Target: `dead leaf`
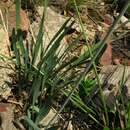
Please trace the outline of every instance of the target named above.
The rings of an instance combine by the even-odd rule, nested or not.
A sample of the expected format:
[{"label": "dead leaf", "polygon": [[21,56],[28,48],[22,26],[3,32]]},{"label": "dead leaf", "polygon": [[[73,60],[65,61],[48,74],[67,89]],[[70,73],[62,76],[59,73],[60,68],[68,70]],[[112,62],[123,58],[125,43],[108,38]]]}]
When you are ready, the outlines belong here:
[{"label": "dead leaf", "polygon": [[[106,40],[107,47],[105,51],[100,60],[100,64],[103,65],[111,65],[112,63],[112,51],[111,38],[108,38],[107,42]],[[106,35],[108,31],[111,24],[113,23],[114,19],[113,19],[108,15],[107,14],[104,18],[104,23],[102,24],[103,26],[103,31],[100,35],[101,39],[103,39]]]},{"label": "dead leaf", "polygon": [[103,65],[111,65],[112,63],[112,46],[109,42],[107,45],[107,47],[105,51],[100,60],[100,64]]}]

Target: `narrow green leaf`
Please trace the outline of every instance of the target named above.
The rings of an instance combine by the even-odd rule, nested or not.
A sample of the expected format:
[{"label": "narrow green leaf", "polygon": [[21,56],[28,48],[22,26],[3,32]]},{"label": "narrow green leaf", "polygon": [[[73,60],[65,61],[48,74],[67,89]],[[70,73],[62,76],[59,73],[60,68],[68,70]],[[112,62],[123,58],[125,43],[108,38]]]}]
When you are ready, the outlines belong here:
[{"label": "narrow green leaf", "polygon": [[39,74],[39,76],[35,78],[33,83],[31,93],[33,98],[32,101],[32,105],[34,106],[38,97],[40,94],[40,89],[42,81],[42,78]]},{"label": "narrow green leaf", "polygon": [[20,29],[20,25],[21,21],[20,15],[21,1],[22,0],[15,0],[15,4],[16,12],[16,30]]},{"label": "narrow green leaf", "polygon": [[59,62],[64,59],[64,58],[67,54],[71,52],[72,49],[77,48],[77,44],[79,44],[79,39],[80,41],[81,34],[73,41],[71,42],[73,43],[69,43],[63,54],[59,57],[58,62]]},{"label": "narrow green leaf", "polygon": [[[32,55],[32,64],[33,66],[36,62],[36,58],[38,61],[37,57],[38,57],[38,54],[41,54],[39,56],[41,56],[43,52],[44,47],[43,49],[42,46],[43,48],[43,37],[45,29],[44,30],[44,25],[46,13],[47,8],[48,4],[48,2],[49,1],[45,0],[44,8],[41,21],[39,28],[39,32],[38,33],[36,42],[34,48]],[[40,53],[40,49],[41,47],[41,51]]]},{"label": "narrow green leaf", "polygon": [[43,23],[44,19],[44,12],[43,14],[40,26],[39,27],[39,32],[37,36],[37,38],[34,48],[32,55],[32,65],[34,65],[38,56],[38,55],[40,52],[40,48],[42,45],[40,44],[43,44],[43,29],[44,21]]},{"label": "narrow green leaf", "polygon": [[13,30],[12,35],[12,42],[11,43],[15,54],[16,60],[16,64],[18,67],[18,69],[21,64],[20,57],[20,53],[18,48],[17,47],[17,40],[14,28]]},{"label": "narrow green leaf", "polygon": [[35,124],[36,123],[37,124],[49,113],[50,109],[50,107],[46,105],[43,105],[42,108],[41,107],[37,117],[36,118]]},{"label": "narrow green leaf", "polygon": [[[129,127],[130,129],[130,101],[127,106],[127,115],[126,113],[125,117],[127,120],[126,125],[127,129]],[[127,117],[126,118],[126,116],[127,116]]]},{"label": "narrow green leaf", "polygon": [[[74,94],[74,96],[73,94],[70,100],[73,102],[74,106],[75,105],[85,112],[86,114],[87,112],[87,114],[91,112],[91,113],[95,114],[95,112],[90,108],[85,105],[83,101],[82,103],[81,97],[80,99],[79,95]],[[64,92],[65,95],[68,96],[68,93]]]},{"label": "narrow green leaf", "polygon": [[68,18],[58,31],[51,40],[48,45],[45,51],[45,55],[46,53],[55,40],[58,38],[62,31],[63,31],[70,20],[72,18]]},{"label": "narrow green leaf", "polygon": [[40,129],[30,118],[26,117],[23,119],[35,130],[40,130]]},{"label": "narrow green leaf", "polygon": [[24,63],[22,65],[26,67],[27,68],[28,63],[29,65],[29,54],[27,49],[26,47],[26,50],[24,45],[22,36],[19,36],[19,39],[16,44],[17,44],[17,47],[20,53],[20,56],[22,61],[20,61]]},{"label": "narrow green leaf", "polygon": [[107,127],[103,127],[105,128],[102,130],[111,130]]},{"label": "narrow green leaf", "polygon": [[61,41],[66,35],[69,29],[70,28],[71,28],[74,23],[73,21],[68,27],[66,30],[64,27],[64,30],[56,40],[57,41],[54,41],[53,45],[51,47],[48,51],[44,58],[43,58],[42,62],[48,58],[48,57],[52,55],[53,57],[55,53],[56,55],[56,52],[60,45]]}]

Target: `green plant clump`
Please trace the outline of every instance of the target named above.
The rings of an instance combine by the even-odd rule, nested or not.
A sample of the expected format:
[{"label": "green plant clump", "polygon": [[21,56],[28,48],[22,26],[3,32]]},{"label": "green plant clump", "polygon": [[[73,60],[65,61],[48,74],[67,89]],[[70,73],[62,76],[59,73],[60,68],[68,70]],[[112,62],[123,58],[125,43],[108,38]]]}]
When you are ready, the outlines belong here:
[{"label": "green plant clump", "polygon": [[[29,124],[30,125],[29,130],[33,129],[31,128],[38,129],[39,122],[43,119],[44,116],[46,116],[50,109],[50,107],[53,103],[53,101],[57,95],[62,93],[62,89],[63,91],[71,85],[76,86],[77,84],[84,75],[84,72],[82,68],[80,72],[79,70],[82,66],[88,62],[90,62],[90,57],[91,57],[88,51],[84,52],[85,53],[78,57],[76,56],[71,56],[71,58],[68,58],[68,55],[78,47],[78,43],[82,34],[77,37],[72,43],[68,44],[68,45],[64,51],[58,48],[62,47],[61,42],[63,39],[67,34],[69,30],[73,25],[75,21],[71,21],[71,18],[67,19],[66,21],[55,35],[50,41],[50,42],[47,47],[48,48],[44,48],[45,43],[43,41],[44,35],[45,33],[44,28],[44,24],[46,13],[47,5],[47,1],[44,2],[44,9],[39,28],[39,32],[36,39],[36,42],[32,41],[33,43],[32,51],[30,53],[30,51],[25,45],[23,41],[23,39],[21,35],[20,24],[20,0],[16,0],[16,31],[13,32],[12,39],[12,44],[15,56],[16,62],[16,68],[18,71],[19,81],[23,75],[25,81],[29,83],[29,87],[28,85],[26,89],[29,89],[29,93],[30,97],[27,100],[28,104],[26,107],[27,115],[26,120]],[[92,53],[95,54],[100,46],[100,44],[95,44],[91,49]],[[32,45],[31,42],[30,45]]]},{"label": "green plant clump", "polygon": [[[119,21],[121,16],[122,16],[130,4],[130,0],[128,0],[128,5],[124,7],[124,9],[117,19],[104,39],[100,42],[90,47],[88,43],[87,36],[84,29],[82,22],[80,18],[80,14],[78,9],[78,5],[82,5],[82,1],[84,4],[84,1],[76,0],[69,0],[69,6],[73,8],[73,3],[78,16],[79,21],[81,28],[81,33],[75,40],[68,44],[64,51],[60,49],[63,38],[68,34],[70,28],[73,26],[74,22],[69,17],[66,21],[55,35],[50,41],[46,49],[44,46],[45,44],[43,40],[45,37],[45,31],[44,26],[46,15],[46,11],[48,3],[48,0],[44,0],[44,9],[43,13],[39,27],[39,32],[36,38],[36,41],[31,41],[30,45],[33,45],[31,51],[24,45],[23,39],[21,35],[20,24],[20,4],[21,6],[20,0],[16,0],[16,31],[13,32],[12,39],[12,44],[15,56],[15,61],[16,69],[18,73],[19,81],[23,77],[28,84],[25,89],[29,91],[30,98],[29,96],[27,100],[25,106],[25,111],[28,113],[24,119],[28,122],[28,126],[27,126],[29,130],[39,130],[43,127],[47,130],[51,125],[51,124],[55,119],[57,115],[61,112],[69,101],[70,100],[78,107],[85,112],[87,116],[92,117],[90,118],[105,130],[109,127],[109,120],[108,111],[102,92],[101,86],[96,67],[96,61],[98,61],[102,55],[104,50],[106,40],[113,32],[115,27]],[[95,107],[87,106],[79,95],[79,90],[78,88],[81,84],[82,88],[81,92],[83,91],[87,98],[91,96],[91,92],[96,83],[99,88],[100,95],[103,104],[102,111],[103,113],[100,115],[98,115]],[[67,98],[60,109],[55,116],[49,123],[46,127],[39,124],[42,119],[47,115],[52,105],[54,100],[59,94],[63,96],[63,92],[67,97]],[[78,47],[80,38],[83,35],[86,39],[86,45],[88,49],[84,53],[79,56],[75,56],[71,55],[71,57],[67,56]],[[96,76],[96,81],[87,80],[83,81],[83,80],[91,69],[95,70],[94,71]],[[127,126],[129,123],[130,115],[129,108],[126,115],[127,121]],[[102,117],[102,124],[98,118],[99,116]]]}]

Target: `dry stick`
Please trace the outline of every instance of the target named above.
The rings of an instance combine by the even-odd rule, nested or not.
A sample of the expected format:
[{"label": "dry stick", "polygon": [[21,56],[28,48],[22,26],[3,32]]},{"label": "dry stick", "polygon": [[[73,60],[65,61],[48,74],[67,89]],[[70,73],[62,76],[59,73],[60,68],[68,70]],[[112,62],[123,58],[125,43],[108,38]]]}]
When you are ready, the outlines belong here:
[{"label": "dry stick", "polygon": [[93,58],[89,65],[80,76],[78,81],[76,87],[73,88],[69,95],[68,96],[68,97],[64,103],[61,108],[49,122],[47,126],[46,125],[45,130],[49,127],[49,125],[53,123],[57,117],[62,111],[69,101],[71,97],[76,89],[77,87],[78,89],[78,87],[80,83],[83,78],[83,76],[84,78],[87,72],[88,72],[91,67],[93,63],[100,53],[104,47],[106,43],[105,43],[107,40],[112,34],[115,28],[120,20],[121,16],[122,17],[129,6],[130,4],[130,0],[128,0],[123,8],[121,12],[117,18],[114,22],[109,31],[105,37],[101,42],[102,46],[101,47],[95,56],[94,58],[93,56]]},{"label": "dry stick", "polygon": [[[53,107],[50,108],[54,111],[55,114],[57,112],[55,108]],[[66,120],[59,114],[58,116],[64,121]]]},{"label": "dry stick", "polygon": [[29,24],[29,29],[34,43],[36,43],[36,38],[35,38],[33,30],[30,24],[30,21]]},{"label": "dry stick", "polygon": [[[5,11],[6,12],[7,12],[6,16],[7,22],[7,26],[6,26],[3,15],[1,8],[0,10],[0,15],[4,29],[7,34],[7,37],[9,37],[8,28],[8,23],[7,15],[8,13],[6,8]],[[11,56],[10,48],[7,44],[8,52],[9,56]],[[6,40],[7,40],[7,39],[6,38]]]},{"label": "dry stick", "polygon": [[1,9],[0,10],[0,15],[4,28],[6,32],[8,32],[5,24],[3,15]]}]

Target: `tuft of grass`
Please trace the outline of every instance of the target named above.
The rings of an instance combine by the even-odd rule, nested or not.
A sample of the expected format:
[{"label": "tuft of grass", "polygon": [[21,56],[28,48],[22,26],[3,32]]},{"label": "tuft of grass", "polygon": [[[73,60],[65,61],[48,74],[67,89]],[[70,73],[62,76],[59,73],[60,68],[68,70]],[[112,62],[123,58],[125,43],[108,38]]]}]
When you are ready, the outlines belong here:
[{"label": "tuft of grass", "polygon": [[[40,129],[39,123],[48,113],[53,102],[56,96],[59,94],[65,93],[67,97],[66,101],[65,101],[60,109],[57,113],[45,128],[48,129],[55,120],[59,113],[61,113],[66,105],[70,100],[78,107],[83,111],[89,115],[98,125],[103,126],[105,130],[109,126],[109,122],[108,111],[103,94],[102,89],[98,75],[96,65],[97,61],[99,60],[103,53],[104,49],[106,45],[105,43],[108,38],[113,32],[122,15],[123,15],[127,8],[130,3],[130,0],[128,0],[128,5],[126,5],[121,13],[110,29],[110,30],[104,39],[98,43],[90,47],[87,39],[87,35],[84,30],[84,28],[76,2],[79,2],[79,4],[83,4],[79,0],[75,1],[75,0],[71,1],[70,5],[74,4],[78,17],[81,29],[81,34],[73,42],[69,44],[61,55],[59,55],[61,50],[59,50],[63,39],[67,34],[70,28],[73,26],[74,22],[69,17],[66,21],[55,35],[51,40],[47,48],[44,48],[45,42],[44,44],[43,38],[45,38],[45,33],[44,24],[46,16],[46,11],[48,3],[48,0],[44,0],[44,9],[40,25],[39,26],[39,31],[31,53],[28,49],[24,44],[20,28],[20,17],[19,12],[21,3],[20,0],[16,0],[16,13],[17,11],[16,20],[16,30],[14,30],[12,37],[12,42],[15,58],[16,70],[18,71],[19,81],[22,75],[30,85],[25,89],[29,89],[29,93],[30,97],[28,97],[25,111],[27,112],[27,116],[25,117],[25,121],[29,124],[28,127],[29,130]],[[100,97],[102,101],[103,107],[102,115],[104,116],[103,123],[102,125],[99,120],[94,116],[98,116],[94,107],[87,106],[82,100],[78,94],[78,88],[81,83],[88,73],[92,69],[94,70],[96,77],[96,82],[100,90]],[[81,55],[79,57],[75,56],[68,57],[68,54],[75,50],[78,45],[79,40],[82,35],[85,37],[88,50],[87,50]],[[85,80],[84,88],[83,88],[87,95],[87,97],[93,87],[88,88],[88,84]],[[127,118],[129,123],[129,108],[127,113]],[[82,66],[85,66],[85,69],[82,69]],[[96,83],[94,81],[90,86]]]},{"label": "tuft of grass", "polygon": [[[66,21],[55,35],[51,40],[47,48],[44,48],[45,43],[43,42],[43,38],[45,38],[45,33],[44,24],[46,16],[46,11],[48,3],[48,1],[46,0],[44,2],[44,9],[43,13],[39,27],[39,32],[37,36],[36,41],[33,45],[34,45],[31,53],[30,52],[26,47],[23,41],[20,28],[20,17],[19,12],[21,4],[19,0],[17,1],[16,2],[16,10],[17,14],[16,19],[16,30],[13,31],[12,40],[13,38],[12,43],[15,56],[16,65],[17,73],[18,71],[19,81],[23,75],[25,81],[30,84],[24,89],[29,89],[29,93],[30,97],[29,96],[26,102],[27,102],[25,109],[27,113],[27,118],[25,118],[25,121],[28,122],[29,126],[28,125],[29,130],[33,129],[39,129],[39,124],[42,119],[47,115],[50,109],[49,105],[50,106],[52,105],[55,98],[58,94],[62,95],[62,91],[65,91],[65,89],[70,87],[70,85],[77,86],[85,75],[86,73],[86,69],[85,72],[82,68],[83,64],[84,66],[87,62],[89,63],[92,58],[92,56],[89,51],[91,50],[91,54],[92,53],[96,54],[97,50],[100,48],[100,44],[93,45],[90,49],[90,50],[85,52],[81,55],[79,57],[75,56],[68,57],[68,55],[78,47],[78,43],[81,36],[82,36],[82,32],[71,44],[70,42],[64,51],[59,49],[62,45],[61,46],[61,42],[63,39],[67,34],[69,30],[73,25],[74,23],[75,22],[70,19],[72,18],[67,19]],[[90,71],[92,68],[88,70]],[[64,106],[61,108],[64,108],[65,104]]]}]

